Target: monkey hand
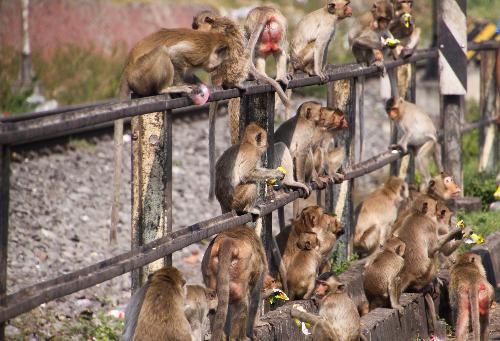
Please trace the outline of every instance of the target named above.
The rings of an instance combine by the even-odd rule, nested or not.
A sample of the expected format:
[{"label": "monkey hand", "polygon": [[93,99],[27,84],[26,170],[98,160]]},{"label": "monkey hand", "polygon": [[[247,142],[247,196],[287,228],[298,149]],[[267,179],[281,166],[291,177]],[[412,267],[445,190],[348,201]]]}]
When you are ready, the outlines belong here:
[{"label": "monkey hand", "polygon": [[387,37],[389,38],[381,38],[382,40],[382,44],[387,47],[393,49],[391,48],[395,48],[400,44],[400,40],[395,38]]},{"label": "monkey hand", "polygon": [[389,146],[389,150],[394,151],[399,151],[401,153],[406,153],[407,151],[407,150],[404,146],[397,144],[393,144]]},{"label": "monkey hand", "polygon": [[293,76],[290,74],[288,74],[283,77],[279,78],[276,79],[277,82],[284,87],[285,91],[287,88],[289,83]]},{"label": "monkey hand", "polygon": [[345,176],[345,172],[342,171],[344,170],[339,170],[339,172],[333,174],[332,177],[333,180],[335,184],[342,183],[344,180]]},{"label": "monkey hand", "polygon": [[280,181],[283,180],[286,175],[287,172],[286,169],[281,166],[278,167],[278,168],[273,171],[272,178],[273,178]]},{"label": "monkey hand", "polygon": [[319,73],[316,75],[320,77],[320,81],[322,82],[326,82],[328,80],[328,76],[327,75],[324,71],[319,71],[321,72],[317,72]]}]

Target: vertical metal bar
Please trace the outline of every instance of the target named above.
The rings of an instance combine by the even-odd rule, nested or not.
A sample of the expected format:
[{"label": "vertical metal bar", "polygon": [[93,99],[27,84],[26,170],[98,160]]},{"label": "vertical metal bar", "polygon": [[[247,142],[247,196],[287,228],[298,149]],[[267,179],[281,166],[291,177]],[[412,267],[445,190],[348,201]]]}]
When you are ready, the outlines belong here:
[{"label": "vertical metal bar", "polygon": [[[396,67],[387,71],[391,85],[391,97],[399,97],[399,92],[398,85],[396,80],[396,76],[397,72]],[[390,144],[392,145],[397,144],[398,138],[398,131],[395,122],[391,120],[390,123]],[[400,160],[394,160],[390,165],[390,176],[398,176],[400,167]]]},{"label": "vertical metal bar", "polygon": [[[264,156],[263,154],[262,165],[269,168],[273,163],[274,153],[274,111],[275,99],[274,92],[255,95],[248,95],[242,96],[240,103],[240,138],[246,126],[251,122],[255,122],[267,131],[269,148]],[[272,213],[262,217],[262,232],[261,236],[265,249],[270,268],[274,262],[271,261],[272,235]],[[265,198],[265,184],[260,187],[260,197]]]},{"label": "vertical metal bar", "polygon": [[[416,63],[411,63],[410,80],[409,84],[409,88],[406,95],[406,100],[413,103],[416,103]],[[416,180],[415,175],[415,150],[411,150],[411,152],[408,156],[409,160],[407,170],[406,181],[411,184],[415,184]]]},{"label": "vertical metal bar", "polygon": [[[6,145],[0,145],[0,305],[6,305],[5,296],[7,292],[7,268],[8,246],[9,213],[10,179],[10,147]],[[0,324],[0,340],[5,340],[5,321]]]},{"label": "vertical metal bar", "polygon": [[[173,181],[172,176],[172,154],[173,156],[172,145],[173,136],[172,127],[172,111],[170,110],[165,111],[164,122],[165,126],[164,133],[164,151],[166,156],[165,160],[164,174],[165,178],[164,183],[165,183],[164,198],[164,230],[162,236],[172,232],[172,211],[173,207],[172,196],[172,185]],[[165,257],[164,261],[165,265],[172,266],[172,254]]]},{"label": "vertical metal bar", "polygon": [[[345,146],[345,158],[343,162],[343,168],[346,169],[355,163],[354,157],[355,151],[355,138],[354,140],[356,125],[356,79],[347,79],[334,82],[329,84],[328,99],[328,105],[334,107],[338,108],[343,111],[348,120],[349,128],[338,134],[339,144]],[[354,185],[354,180],[348,180],[339,185],[334,187],[334,199],[328,204],[334,206],[333,210],[341,220],[345,229],[345,233],[340,239],[341,243],[345,246],[343,255],[344,260],[352,254],[352,238],[354,234],[353,217],[353,207],[352,196]]]}]

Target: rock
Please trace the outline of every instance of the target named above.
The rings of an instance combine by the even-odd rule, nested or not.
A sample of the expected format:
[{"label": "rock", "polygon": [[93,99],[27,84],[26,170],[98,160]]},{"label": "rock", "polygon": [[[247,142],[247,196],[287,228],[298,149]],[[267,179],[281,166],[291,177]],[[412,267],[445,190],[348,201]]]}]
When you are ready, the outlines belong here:
[{"label": "rock", "polygon": [[489,207],[489,211],[500,211],[500,201],[496,201],[492,203],[491,203]]}]

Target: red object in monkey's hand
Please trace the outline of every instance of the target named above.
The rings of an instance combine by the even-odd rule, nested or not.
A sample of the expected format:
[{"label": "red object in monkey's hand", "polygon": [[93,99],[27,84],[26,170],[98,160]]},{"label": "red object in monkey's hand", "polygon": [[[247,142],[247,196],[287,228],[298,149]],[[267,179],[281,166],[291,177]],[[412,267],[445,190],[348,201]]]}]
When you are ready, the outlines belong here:
[{"label": "red object in monkey's hand", "polygon": [[193,90],[189,95],[190,99],[192,100],[194,104],[198,105],[202,105],[206,103],[208,100],[210,94],[208,88],[205,84],[201,83],[200,83],[197,88],[193,89]]}]

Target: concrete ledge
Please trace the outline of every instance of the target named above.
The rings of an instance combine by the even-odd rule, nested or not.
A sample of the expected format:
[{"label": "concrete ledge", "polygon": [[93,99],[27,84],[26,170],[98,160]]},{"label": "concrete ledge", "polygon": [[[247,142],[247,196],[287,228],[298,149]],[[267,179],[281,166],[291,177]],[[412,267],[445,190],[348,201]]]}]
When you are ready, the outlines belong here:
[{"label": "concrete ledge", "polygon": [[481,211],[482,207],[481,199],[478,197],[460,197],[462,198],[457,198],[453,200],[452,200],[451,208],[455,211],[462,208],[466,212]]}]

